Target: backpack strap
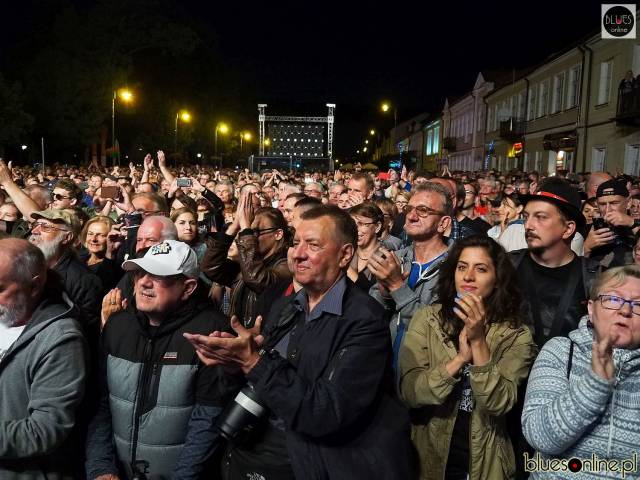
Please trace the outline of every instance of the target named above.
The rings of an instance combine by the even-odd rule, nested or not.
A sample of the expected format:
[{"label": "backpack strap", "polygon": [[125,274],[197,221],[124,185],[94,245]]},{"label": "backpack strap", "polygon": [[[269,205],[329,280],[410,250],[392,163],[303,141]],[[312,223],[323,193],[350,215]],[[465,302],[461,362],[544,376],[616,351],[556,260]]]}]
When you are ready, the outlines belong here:
[{"label": "backpack strap", "polygon": [[570,339],[570,344],[568,360],[566,377],[569,379],[572,366],[573,358],[574,344]]}]

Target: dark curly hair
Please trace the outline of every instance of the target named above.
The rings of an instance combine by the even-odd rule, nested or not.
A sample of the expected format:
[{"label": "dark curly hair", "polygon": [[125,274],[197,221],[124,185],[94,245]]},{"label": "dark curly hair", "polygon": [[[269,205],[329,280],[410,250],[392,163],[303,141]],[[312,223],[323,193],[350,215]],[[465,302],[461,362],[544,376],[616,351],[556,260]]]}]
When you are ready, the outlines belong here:
[{"label": "dark curly hair", "polygon": [[483,248],[488,254],[492,260],[496,275],[495,288],[489,297],[484,300],[487,324],[507,322],[514,328],[519,327],[522,323],[520,312],[521,295],[515,270],[505,250],[490,237],[475,235],[457,241],[452,248],[440,269],[438,285],[438,294],[442,309],[440,319],[440,325],[443,330],[456,345],[464,323],[453,311],[456,296],[455,275],[458,261],[464,249],[475,247]]}]

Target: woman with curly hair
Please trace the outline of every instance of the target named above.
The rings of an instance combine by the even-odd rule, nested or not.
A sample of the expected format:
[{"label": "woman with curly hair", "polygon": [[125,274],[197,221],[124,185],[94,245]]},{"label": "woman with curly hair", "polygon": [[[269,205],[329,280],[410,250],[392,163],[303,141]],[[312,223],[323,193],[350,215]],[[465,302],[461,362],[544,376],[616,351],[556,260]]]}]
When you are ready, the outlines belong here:
[{"label": "woman with curly hair", "polygon": [[400,392],[403,399],[412,410],[412,439],[420,459],[420,478],[455,480],[496,480],[513,478],[515,474],[515,455],[509,438],[505,417],[517,402],[519,385],[525,382],[536,353],[536,347],[529,329],[523,325],[519,313],[520,294],[517,287],[516,274],[505,251],[493,240],[483,236],[472,236],[456,242],[440,271],[438,290],[440,304],[424,307],[415,314],[408,328],[399,356]]}]

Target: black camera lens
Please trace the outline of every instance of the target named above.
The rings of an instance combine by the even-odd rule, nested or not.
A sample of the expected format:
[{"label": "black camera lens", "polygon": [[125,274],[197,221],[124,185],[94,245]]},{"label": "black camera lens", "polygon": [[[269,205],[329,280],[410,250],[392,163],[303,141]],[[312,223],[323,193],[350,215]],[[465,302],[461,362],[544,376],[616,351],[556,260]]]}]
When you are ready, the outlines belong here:
[{"label": "black camera lens", "polygon": [[230,440],[237,438],[240,433],[256,424],[256,422],[266,414],[267,409],[261,405],[257,393],[251,385],[247,385],[239,392],[235,398],[226,408],[221,415],[216,426],[225,439]]}]

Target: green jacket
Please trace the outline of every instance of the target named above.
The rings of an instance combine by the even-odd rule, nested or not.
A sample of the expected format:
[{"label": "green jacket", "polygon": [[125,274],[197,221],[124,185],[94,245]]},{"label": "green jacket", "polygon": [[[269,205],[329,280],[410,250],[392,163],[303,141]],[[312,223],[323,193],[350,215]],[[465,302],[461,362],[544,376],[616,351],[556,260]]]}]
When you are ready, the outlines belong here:
[{"label": "green jacket", "polygon": [[[399,355],[400,385],[401,396],[412,410],[412,439],[420,458],[420,474],[422,479],[437,480],[444,478],[450,445],[460,400],[450,396],[460,378],[450,377],[444,365],[458,354],[455,345],[446,336],[439,324],[441,305],[422,307],[412,318]],[[513,449],[507,432],[505,416],[517,402],[518,386],[526,380],[530,366],[535,358],[537,349],[529,329],[525,326],[515,329],[504,323],[491,325],[486,336],[492,359],[484,366],[470,366],[470,380],[476,405],[471,416],[470,437],[470,480],[496,480],[513,478],[515,473],[515,461]]]}]

